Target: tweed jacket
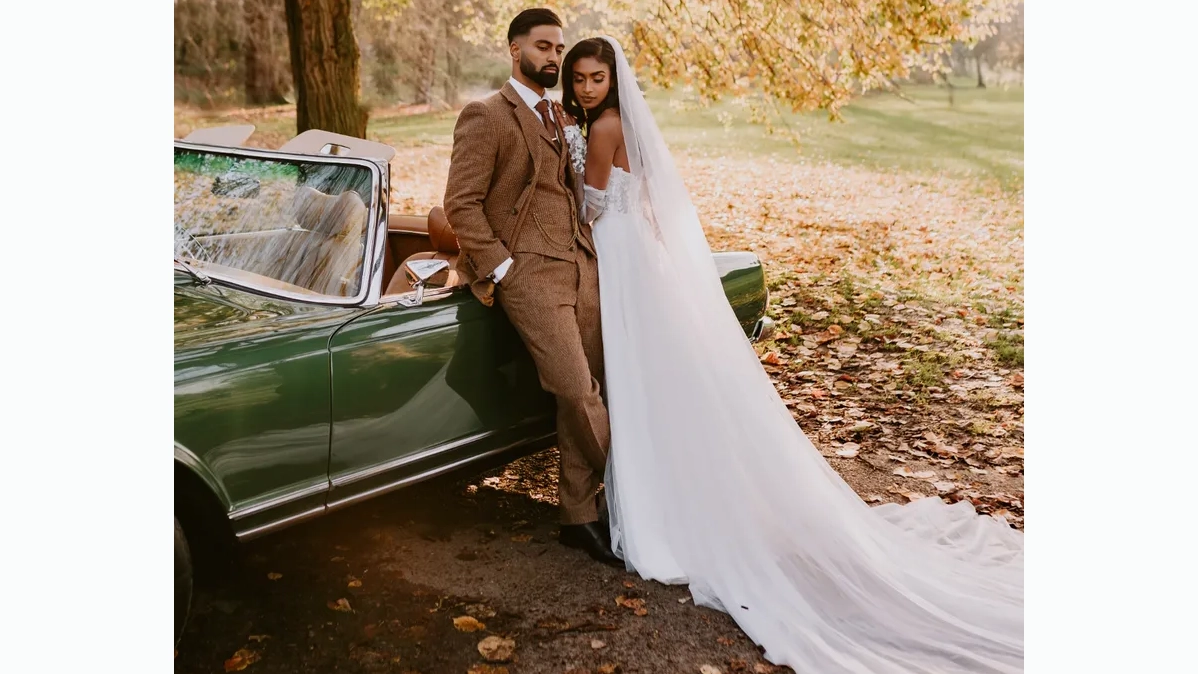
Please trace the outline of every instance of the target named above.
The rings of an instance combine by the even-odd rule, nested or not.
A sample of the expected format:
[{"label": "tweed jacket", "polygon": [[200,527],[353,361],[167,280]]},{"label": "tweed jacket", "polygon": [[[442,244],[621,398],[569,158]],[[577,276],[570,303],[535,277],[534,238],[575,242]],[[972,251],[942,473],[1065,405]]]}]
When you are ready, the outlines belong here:
[{"label": "tweed jacket", "polygon": [[493,303],[494,284],[486,277],[507,258],[523,251],[573,262],[576,245],[595,255],[591,226],[579,221],[575,180],[569,159],[569,152],[558,120],[558,144],[509,82],[500,91],[484,100],[471,102],[461,112],[455,125],[452,155],[444,202],[445,213],[457,236],[462,253],[457,262],[457,270],[481,302],[489,306]]}]

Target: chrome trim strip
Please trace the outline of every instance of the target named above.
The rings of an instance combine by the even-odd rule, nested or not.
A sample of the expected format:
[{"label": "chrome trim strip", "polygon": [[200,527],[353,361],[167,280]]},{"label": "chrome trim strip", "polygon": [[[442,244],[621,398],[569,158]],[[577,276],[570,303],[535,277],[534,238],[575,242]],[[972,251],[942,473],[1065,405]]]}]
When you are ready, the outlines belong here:
[{"label": "chrome trim strip", "polygon": [[529,445],[552,438],[556,433],[551,433],[539,437],[531,441],[519,441],[479,454],[463,458],[458,461],[433,468],[425,472],[406,477],[390,483],[362,492],[348,496],[342,499],[329,502],[327,508],[329,512],[365,500],[372,498],[414,483],[429,479],[482,459],[509,451],[523,445]]},{"label": "chrome trim strip", "polygon": [[235,535],[239,541],[243,541],[258,537],[271,532],[326,513],[327,507],[322,505],[286,518],[265,524]]},{"label": "chrome trim strip", "polygon": [[233,520],[239,520],[252,515],[322,493],[328,492],[332,486],[326,481],[302,489],[298,491],[289,493],[261,502],[241,508],[234,508],[229,514],[229,518]]},{"label": "chrome trim strip", "polygon": [[175,140],[174,147],[193,151],[244,157],[362,166],[371,172],[374,197],[367,215],[367,225],[373,227],[374,236],[367,236],[364,247],[364,260],[359,294],[349,298],[303,295],[272,288],[265,288],[229,280],[218,274],[210,274],[214,279],[232,287],[272,297],[319,305],[372,307],[377,305],[381,290],[388,210],[389,180],[389,165],[380,160],[332,155],[316,155],[252,148],[220,146]]},{"label": "chrome trim strip", "polygon": [[480,433],[423,450],[414,454],[407,455],[382,463],[371,466],[352,473],[331,477],[331,485],[333,489],[355,483],[425,459],[481,440],[504,431],[491,430]]}]

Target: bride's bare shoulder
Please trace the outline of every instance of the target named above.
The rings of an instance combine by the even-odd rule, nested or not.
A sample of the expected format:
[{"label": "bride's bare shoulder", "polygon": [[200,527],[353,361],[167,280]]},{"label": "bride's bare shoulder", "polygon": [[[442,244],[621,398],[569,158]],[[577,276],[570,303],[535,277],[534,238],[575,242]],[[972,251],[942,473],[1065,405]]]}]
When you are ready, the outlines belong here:
[{"label": "bride's bare shoulder", "polygon": [[613,107],[603,111],[600,115],[591,125],[590,134],[593,137],[600,136],[615,140],[622,140],[623,135],[621,122],[619,114]]}]

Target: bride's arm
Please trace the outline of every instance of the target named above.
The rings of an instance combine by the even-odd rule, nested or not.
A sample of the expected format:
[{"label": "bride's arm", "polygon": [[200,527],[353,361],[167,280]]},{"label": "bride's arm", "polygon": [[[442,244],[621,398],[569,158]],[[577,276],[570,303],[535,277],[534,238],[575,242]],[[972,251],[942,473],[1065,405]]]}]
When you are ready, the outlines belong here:
[{"label": "bride's arm", "polygon": [[619,117],[613,113],[605,113],[591,125],[585,166],[584,195],[584,221],[593,222],[602,213],[606,204],[606,189],[609,181],[616,152],[622,140],[622,130]]}]

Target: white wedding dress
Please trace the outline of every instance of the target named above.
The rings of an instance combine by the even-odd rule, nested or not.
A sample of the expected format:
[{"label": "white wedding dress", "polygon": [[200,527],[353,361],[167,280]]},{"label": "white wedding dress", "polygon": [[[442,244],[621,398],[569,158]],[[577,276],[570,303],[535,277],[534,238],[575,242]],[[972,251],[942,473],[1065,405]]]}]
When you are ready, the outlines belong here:
[{"label": "white wedding dress", "polygon": [[614,168],[605,192],[586,187],[585,215],[599,214],[593,228],[598,257],[606,384],[613,441],[605,481],[614,547],[629,569],[647,579],[688,584],[696,603],[728,612],[771,661],[804,673],[852,672],[861,674],[1017,672],[1023,671],[1023,534],[999,520],[977,514],[967,502],[950,505],[932,497],[904,505],[868,506],[823,459],[785,407],[728,304],[696,214],[618,43],[608,38],[616,48],[621,117],[632,172]]}]

